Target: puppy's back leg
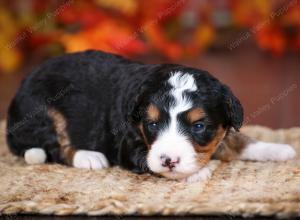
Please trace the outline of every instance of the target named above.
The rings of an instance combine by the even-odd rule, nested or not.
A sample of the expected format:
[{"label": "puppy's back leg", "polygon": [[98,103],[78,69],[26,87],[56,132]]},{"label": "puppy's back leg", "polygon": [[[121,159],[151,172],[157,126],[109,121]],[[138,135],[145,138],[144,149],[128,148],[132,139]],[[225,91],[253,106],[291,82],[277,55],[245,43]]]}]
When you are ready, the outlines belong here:
[{"label": "puppy's back leg", "polygon": [[94,151],[77,149],[76,147],[72,145],[68,132],[67,122],[63,114],[58,111],[54,109],[48,109],[48,115],[52,118],[57,137],[60,147],[60,152],[61,156],[66,164],[79,168],[94,169],[100,169],[108,167],[109,165],[108,161],[106,157],[103,153]]},{"label": "puppy's back leg", "polygon": [[47,162],[61,162],[59,152],[59,146],[57,141],[55,132],[53,128],[53,124],[51,120],[48,116],[45,110],[45,105],[40,103],[33,97],[27,98],[23,100],[17,97],[12,102],[9,108],[7,119],[6,137],[9,149],[13,154],[24,157],[26,162],[29,164],[39,164]]},{"label": "puppy's back leg", "polygon": [[220,144],[217,150],[214,155],[214,158],[219,159],[226,161],[237,159],[245,160],[262,161],[285,161],[293,158],[296,154],[295,150],[289,145],[285,144],[270,143],[256,140],[249,137],[239,132],[230,131],[228,134]]}]

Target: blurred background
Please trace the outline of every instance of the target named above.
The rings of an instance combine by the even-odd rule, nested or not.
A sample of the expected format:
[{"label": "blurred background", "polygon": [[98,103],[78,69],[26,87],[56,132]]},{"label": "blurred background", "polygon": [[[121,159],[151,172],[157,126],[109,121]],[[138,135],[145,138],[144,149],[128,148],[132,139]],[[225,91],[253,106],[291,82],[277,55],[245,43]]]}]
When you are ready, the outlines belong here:
[{"label": "blurred background", "polygon": [[68,53],[90,49],[96,49],[123,55],[130,58],[148,63],[178,63],[207,70],[231,87],[234,92],[240,99],[245,109],[245,124],[259,124],[275,128],[284,128],[296,126],[300,126],[299,106],[300,84],[300,0],[159,0],[24,0],[1,0],[0,5],[0,118],[4,119],[10,101],[17,89],[21,80],[37,65],[47,59],[64,53]]}]

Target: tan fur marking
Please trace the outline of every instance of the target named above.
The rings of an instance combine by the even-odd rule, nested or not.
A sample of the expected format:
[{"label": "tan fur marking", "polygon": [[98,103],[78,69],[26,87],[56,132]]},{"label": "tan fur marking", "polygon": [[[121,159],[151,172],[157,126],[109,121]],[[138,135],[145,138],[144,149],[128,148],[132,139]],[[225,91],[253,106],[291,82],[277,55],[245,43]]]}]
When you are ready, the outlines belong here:
[{"label": "tan fur marking", "polygon": [[206,165],[209,161],[216,150],[218,146],[224,137],[225,135],[225,130],[221,127],[219,127],[219,128],[216,135],[212,141],[207,145],[205,146],[201,146],[195,143],[193,145],[195,150],[198,154],[197,155],[198,158],[197,159],[199,165],[202,166]]},{"label": "tan fur marking", "polygon": [[141,124],[138,126],[142,134],[142,138],[143,137],[145,143],[150,150],[150,148],[151,147],[145,135],[143,125]]},{"label": "tan fur marking", "polygon": [[52,118],[57,135],[58,141],[60,145],[60,150],[61,154],[65,160],[66,163],[70,165],[72,165],[73,157],[76,152],[76,150],[72,147],[71,142],[69,136],[67,132],[67,123],[64,116],[59,112],[57,110],[51,109],[48,111],[48,115]]},{"label": "tan fur marking", "polygon": [[242,151],[249,143],[254,142],[254,140],[247,136],[239,132],[236,132],[232,130],[230,130],[227,135],[224,139],[220,144],[217,150],[214,155],[214,158],[219,159],[225,161],[236,160]]},{"label": "tan fur marking", "polygon": [[191,124],[195,122],[200,120],[201,119],[205,116],[205,113],[203,109],[201,108],[195,108],[191,110],[187,113],[187,119]]},{"label": "tan fur marking", "polygon": [[154,105],[152,104],[151,103],[147,109],[147,113],[148,119],[152,120],[153,121],[158,121],[160,117],[160,113],[159,109]]}]

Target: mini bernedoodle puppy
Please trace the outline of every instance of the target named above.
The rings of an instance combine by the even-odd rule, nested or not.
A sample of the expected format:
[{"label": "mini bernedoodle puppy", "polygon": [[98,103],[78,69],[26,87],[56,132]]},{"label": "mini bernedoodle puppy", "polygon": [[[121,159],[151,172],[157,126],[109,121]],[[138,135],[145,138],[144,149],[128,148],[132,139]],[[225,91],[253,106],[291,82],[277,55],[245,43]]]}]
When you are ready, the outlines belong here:
[{"label": "mini bernedoodle puppy", "polygon": [[117,165],[137,173],[149,172],[169,178],[192,182],[204,180],[210,177],[210,171],[206,166],[210,159],[214,158],[228,161],[236,159],[263,161],[284,161],[295,157],[295,152],[290,145],[267,143],[254,140],[238,132],[243,123],[243,109],[239,101],[233,94],[229,88],[205,71],[180,65],[168,64],[149,65],[131,61],[118,56],[98,51],[87,51],[62,56],[52,59],[35,69],[23,82],[11,104],[8,112],[7,133],[7,140],[11,150],[16,155],[23,156],[28,164],[37,164],[52,162],[70,165],[78,168],[99,169]]}]

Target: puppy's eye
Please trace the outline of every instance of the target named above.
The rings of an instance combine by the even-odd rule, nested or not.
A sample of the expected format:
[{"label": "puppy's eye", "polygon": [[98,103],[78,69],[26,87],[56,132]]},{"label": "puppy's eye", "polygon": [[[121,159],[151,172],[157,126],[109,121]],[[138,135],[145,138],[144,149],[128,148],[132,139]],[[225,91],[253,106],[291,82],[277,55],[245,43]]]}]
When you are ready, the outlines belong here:
[{"label": "puppy's eye", "polygon": [[158,123],[156,122],[150,122],[147,124],[148,130],[149,130],[153,132],[158,130]]},{"label": "puppy's eye", "polygon": [[197,133],[201,133],[205,128],[205,126],[203,122],[199,121],[197,122],[195,122],[192,126],[192,132]]}]

